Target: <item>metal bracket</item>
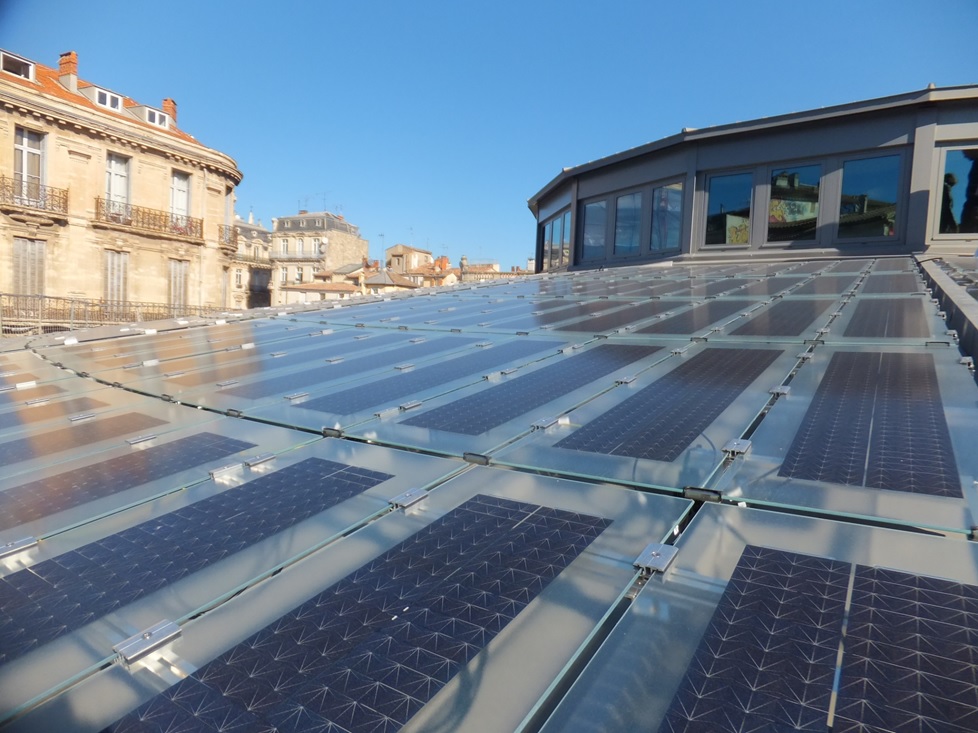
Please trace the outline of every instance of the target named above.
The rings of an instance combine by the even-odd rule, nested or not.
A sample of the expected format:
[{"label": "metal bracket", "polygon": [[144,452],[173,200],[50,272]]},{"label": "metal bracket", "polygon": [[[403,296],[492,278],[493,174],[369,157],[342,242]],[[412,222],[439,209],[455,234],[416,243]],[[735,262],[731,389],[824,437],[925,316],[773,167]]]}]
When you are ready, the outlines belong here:
[{"label": "metal bracket", "polygon": [[239,383],[238,380],[227,380],[216,383],[216,387],[222,388],[234,385]]},{"label": "metal bracket", "polygon": [[712,503],[720,503],[722,499],[722,494],[719,490],[707,489],[699,487],[688,486],[683,488],[683,497],[689,500]]},{"label": "metal bracket", "polygon": [[396,509],[406,509],[414,505],[427,498],[428,492],[419,488],[413,488],[399,495],[389,499],[389,504]]},{"label": "metal bracket", "polygon": [[156,439],[158,437],[153,434],[146,434],[148,435],[143,435],[132,438],[126,439],[126,442],[131,446],[133,446]]},{"label": "metal bracket", "polygon": [[649,543],[636,558],[633,562],[633,566],[641,570],[646,577],[657,571],[664,572],[671,564],[679,551],[676,547],[659,543]]},{"label": "metal bracket", "polygon": [[117,653],[127,669],[131,668],[131,665],[170,642],[181,636],[181,628],[174,623],[164,619],[143,631],[126,639],[113,647],[113,651]]},{"label": "metal bracket", "polygon": [[723,446],[722,451],[729,456],[732,456],[746,454],[751,448],[752,444],[750,440],[744,439],[732,439]]},{"label": "metal bracket", "polygon": [[490,460],[489,457],[484,455],[470,452],[465,452],[463,455],[463,460],[468,463],[485,466],[489,465]]},{"label": "metal bracket", "polygon": [[284,399],[291,401],[295,401],[303,398],[308,396],[310,394],[307,392],[299,392],[291,394],[284,395]]},{"label": "metal bracket", "polygon": [[769,394],[780,396],[786,396],[790,394],[791,390],[790,386],[780,385],[769,390]]},{"label": "metal bracket", "polygon": [[268,462],[276,457],[276,453],[263,453],[255,456],[245,461],[245,466],[252,468]]},{"label": "metal bracket", "polygon": [[337,438],[341,438],[343,434],[342,430],[338,428],[328,427],[323,427],[321,432],[324,437]]},{"label": "metal bracket", "polygon": [[28,536],[17,540],[9,541],[0,545],[0,558],[16,554],[38,544],[38,539],[32,536]]}]

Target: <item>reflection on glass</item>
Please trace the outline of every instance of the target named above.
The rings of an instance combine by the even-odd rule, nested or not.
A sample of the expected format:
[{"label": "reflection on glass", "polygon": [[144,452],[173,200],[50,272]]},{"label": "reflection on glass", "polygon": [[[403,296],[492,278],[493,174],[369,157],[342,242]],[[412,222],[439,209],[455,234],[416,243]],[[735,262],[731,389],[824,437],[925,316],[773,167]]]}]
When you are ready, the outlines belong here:
[{"label": "reflection on glass", "polygon": [[945,152],[943,188],[939,232],[946,234],[978,232],[978,148],[951,150]]},{"label": "reflection on glass", "polygon": [[571,213],[568,211],[563,214],[563,238],[561,243],[560,260],[560,265],[562,266],[570,264],[571,225]]},{"label": "reflection on glass", "polygon": [[585,260],[598,259],[604,257],[607,215],[607,201],[599,201],[585,204],[582,257]]},{"label": "reflection on glass", "polygon": [[617,197],[616,206],[614,254],[627,256],[638,254],[640,250],[640,241],[642,198],[641,191]]},{"label": "reflection on glass", "polygon": [[839,238],[868,237],[895,237],[895,227],[900,167],[900,156],[888,156],[846,161],[843,165],[843,175],[839,222]]},{"label": "reflection on glass", "polygon": [[716,176],[709,180],[708,205],[705,244],[749,244],[750,229],[751,199],[753,184],[753,175],[748,173]]},{"label": "reflection on glass", "polygon": [[816,224],[818,212],[821,166],[817,165],[798,166],[777,170],[772,174],[769,213],[767,242],[810,240],[816,239]]},{"label": "reflection on glass", "polygon": [[679,249],[682,220],[683,194],[683,183],[679,182],[670,185],[654,188],[652,192],[652,221],[651,248],[653,252],[659,252]]},{"label": "reflection on glass", "polygon": [[545,226],[544,230],[543,243],[542,270],[548,270],[551,257],[552,237],[552,222],[548,222]]},{"label": "reflection on glass", "polygon": [[553,229],[551,241],[550,255],[549,259],[551,268],[559,266],[559,257],[560,253],[559,249],[562,236],[562,219],[559,217],[554,219],[552,223]]}]

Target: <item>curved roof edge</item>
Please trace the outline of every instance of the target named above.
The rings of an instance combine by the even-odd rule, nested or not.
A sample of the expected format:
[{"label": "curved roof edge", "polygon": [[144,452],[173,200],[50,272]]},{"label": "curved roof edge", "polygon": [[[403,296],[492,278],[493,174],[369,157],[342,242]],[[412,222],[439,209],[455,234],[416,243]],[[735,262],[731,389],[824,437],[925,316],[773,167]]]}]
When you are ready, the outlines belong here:
[{"label": "curved roof edge", "polygon": [[860,114],[923,104],[952,101],[962,99],[978,99],[978,84],[946,87],[929,87],[922,90],[837,105],[703,128],[685,128],[679,133],[576,166],[564,169],[526,202],[528,206],[536,216],[539,201],[565,181],[583,173],[687,142],[763,130],[775,127],[807,123],[855,114]]}]

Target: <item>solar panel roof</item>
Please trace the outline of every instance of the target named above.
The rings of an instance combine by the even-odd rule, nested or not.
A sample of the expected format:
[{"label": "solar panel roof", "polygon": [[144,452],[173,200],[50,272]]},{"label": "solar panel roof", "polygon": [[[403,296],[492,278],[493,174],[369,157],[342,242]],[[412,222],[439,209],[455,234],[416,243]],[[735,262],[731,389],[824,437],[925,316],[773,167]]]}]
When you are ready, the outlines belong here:
[{"label": "solar panel roof", "polygon": [[978,398],[973,366],[978,285],[971,260],[894,257],[756,262],[685,263],[544,274],[400,296],[264,309],[211,322],[184,319],[0,341],[0,727],[5,730],[154,731],[522,731],[973,730],[978,720],[978,552],[975,548]]}]

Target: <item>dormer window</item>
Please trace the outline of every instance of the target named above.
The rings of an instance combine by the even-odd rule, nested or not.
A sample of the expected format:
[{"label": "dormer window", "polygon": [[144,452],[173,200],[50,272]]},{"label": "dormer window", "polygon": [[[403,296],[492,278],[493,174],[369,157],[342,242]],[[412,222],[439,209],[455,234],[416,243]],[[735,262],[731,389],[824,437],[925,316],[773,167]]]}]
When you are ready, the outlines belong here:
[{"label": "dormer window", "polygon": [[122,100],[120,96],[102,89],[96,89],[95,100],[97,104],[103,107],[117,111],[122,109]]},{"label": "dormer window", "polygon": [[21,58],[5,52],[0,52],[0,67],[4,72],[30,80],[34,80],[34,67],[33,63]]},{"label": "dormer window", "polygon": [[150,109],[146,109],[146,118],[148,123],[164,128],[168,128],[168,116],[165,114],[156,110]]}]

